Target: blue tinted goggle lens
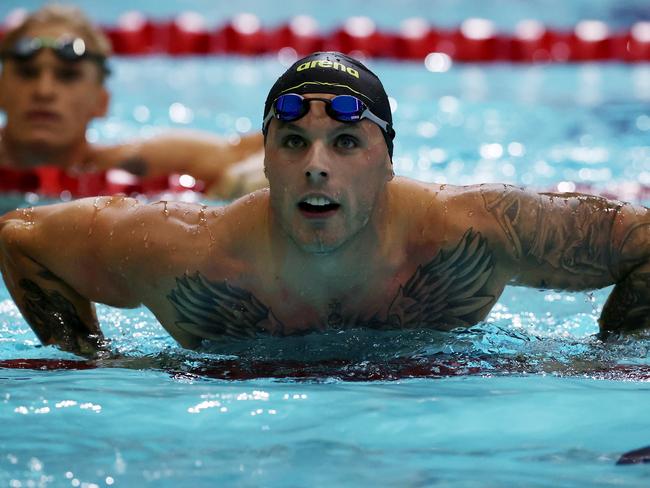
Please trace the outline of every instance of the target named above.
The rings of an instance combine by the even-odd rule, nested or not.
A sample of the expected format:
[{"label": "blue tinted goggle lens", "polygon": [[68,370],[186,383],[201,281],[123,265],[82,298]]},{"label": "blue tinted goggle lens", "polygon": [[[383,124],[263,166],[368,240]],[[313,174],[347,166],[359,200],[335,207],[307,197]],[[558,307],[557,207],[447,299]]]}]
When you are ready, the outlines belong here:
[{"label": "blue tinted goggle lens", "polygon": [[342,95],[333,98],[327,108],[330,116],[340,121],[348,122],[353,121],[360,120],[361,116],[366,109],[367,108],[365,104],[355,97],[347,95]]},{"label": "blue tinted goggle lens", "polygon": [[290,94],[281,96],[274,102],[275,115],[279,120],[286,121],[291,121],[296,120],[304,116],[309,111],[309,106],[301,96]]},{"label": "blue tinted goggle lens", "polygon": [[284,122],[288,122],[298,120],[308,113],[311,101],[320,101],[326,103],[326,111],[329,116],[334,119],[341,122],[356,122],[366,118],[377,124],[384,132],[388,133],[392,130],[389,123],[374,115],[362,101],[351,95],[338,95],[331,99],[319,98],[305,98],[297,94],[285,94],[277,98],[273,104],[272,108],[263,121],[263,130],[266,130],[271,119],[274,117]]},{"label": "blue tinted goggle lens", "polygon": [[326,103],[326,111],[330,117],[338,121],[345,122],[349,122],[359,120],[363,111],[367,108],[364,103],[352,96],[348,95],[343,95],[337,96],[332,99],[314,98],[307,99],[297,94],[287,94],[279,97],[274,104],[275,115],[278,119],[286,122],[296,120],[304,116],[308,112],[311,101],[318,100]]}]

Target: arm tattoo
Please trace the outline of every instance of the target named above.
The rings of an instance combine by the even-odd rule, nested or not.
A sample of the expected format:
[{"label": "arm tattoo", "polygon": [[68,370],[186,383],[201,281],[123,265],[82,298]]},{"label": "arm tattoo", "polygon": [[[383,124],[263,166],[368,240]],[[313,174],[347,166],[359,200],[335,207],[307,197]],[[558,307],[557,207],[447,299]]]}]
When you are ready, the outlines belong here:
[{"label": "arm tattoo", "polygon": [[[367,327],[385,329],[419,327],[448,329],[473,325],[483,317],[478,315],[496,300],[494,295],[481,293],[493,271],[493,260],[485,239],[469,228],[454,249],[440,251],[429,263],[419,266],[412,277],[398,290],[389,307],[387,315],[383,320],[376,314],[370,320],[360,321],[342,316],[342,304],[335,300],[330,303],[326,322],[329,328]],[[184,276],[176,279],[176,287],[168,297],[175,309],[179,319],[176,323],[180,328],[201,338],[218,339],[228,336],[240,338],[252,337],[269,330],[278,335],[283,335],[286,327],[273,315],[272,311],[249,292],[222,282],[211,282],[197,272],[192,276]]]},{"label": "arm tattoo", "polygon": [[[89,333],[89,329],[79,316],[73,304],[62,294],[55,290],[45,290],[32,280],[26,279],[21,279],[18,284],[24,291],[24,300],[25,304],[24,311],[25,317],[42,343],[47,344],[56,344],[68,351],[83,352],[88,352],[87,349],[96,350],[101,346],[101,339],[99,335]],[[56,279],[50,272],[44,272],[48,279]]]},{"label": "arm tattoo", "polygon": [[519,260],[522,256],[522,245],[516,228],[519,224],[520,202],[520,194],[516,191],[504,191],[497,195],[493,192],[483,191],[482,189],[481,193],[483,197],[486,209],[494,216],[509,241],[513,247],[515,257]]},{"label": "arm tattoo", "polygon": [[622,205],[618,202],[611,202],[603,198],[571,194],[562,195],[542,194],[532,196],[518,188],[507,187],[500,193],[486,190],[482,190],[485,207],[495,218],[514,249],[514,256],[519,259],[525,256],[532,256],[540,264],[547,263],[558,269],[562,269],[576,275],[601,276],[608,273],[610,261],[610,244],[614,219]]},{"label": "arm tattoo", "polygon": [[604,338],[610,331],[630,332],[650,327],[650,273],[633,273],[614,288],[603,309],[600,319],[601,330]]}]

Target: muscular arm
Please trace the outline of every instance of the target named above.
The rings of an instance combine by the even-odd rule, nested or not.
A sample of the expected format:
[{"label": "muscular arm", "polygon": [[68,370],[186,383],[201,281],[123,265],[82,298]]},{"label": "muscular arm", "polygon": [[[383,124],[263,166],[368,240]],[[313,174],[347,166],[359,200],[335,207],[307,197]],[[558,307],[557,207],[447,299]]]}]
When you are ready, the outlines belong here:
[{"label": "muscular arm", "polygon": [[612,284],[616,285],[603,310],[600,321],[601,331],[631,330],[650,327],[650,212],[646,208],[593,196],[577,194],[538,194],[507,186],[487,187],[481,189],[484,206],[494,220],[505,241],[509,246],[515,269],[515,283],[543,288],[578,290],[598,288]]},{"label": "muscular arm", "polygon": [[177,173],[187,173],[204,182],[216,197],[231,198],[266,185],[263,173],[262,156],[263,143],[261,134],[245,136],[233,143],[211,134],[188,131],[175,131],[150,139],[137,141],[117,146],[95,146],[90,151],[89,162],[99,169],[121,168],[141,177],[152,177]]},{"label": "muscular arm", "polygon": [[56,205],[12,212],[0,219],[0,269],[8,289],[21,312],[42,343],[58,345],[65,350],[88,355],[101,347],[103,336],[98,323],[92,301],[99,301],[119,306],[136,306],[137,302],[113,274],[100,271],[103,258],[96,250],[97,242],[89,232],[92,228],[94,207],[91,201],[83,204]]}]

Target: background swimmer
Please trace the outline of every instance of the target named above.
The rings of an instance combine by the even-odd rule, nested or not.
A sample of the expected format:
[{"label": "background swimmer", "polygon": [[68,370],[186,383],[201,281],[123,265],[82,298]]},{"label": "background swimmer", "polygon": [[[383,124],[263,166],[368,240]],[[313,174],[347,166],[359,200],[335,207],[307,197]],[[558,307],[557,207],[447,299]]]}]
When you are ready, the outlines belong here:
[{"label": "background swimmer", "polygon": [[[317,53],[295,63],[278,79],[267,97],[264,114],[265,168],[271,187],[249,195],[224,208],[165,203],[143,204],[128,198],[100,198],[19,211],[6,215],[0,222],[1,270],[12,297],[41,341],[74,351],[90,352],[101,345],[102,336],[92,302],[121,307],[147,306],[171,335],[184,347],[196,347],[203,339],[220,340],[264,334],[284,335],[355,327],[394,329],[427,327],[446,330],[470,326],[484,319],[507,284],[574,290],[592,289],[616,284],[599,318],[602,334],[650,327],[650,215],[646,208],[581,194],[540,194],[505,185],[452,186],[423,183],[393,176],[391,156],[394,133],[388,99],[379,79],[358,61],[339,53]],[[359,77],[333,67],[334,61],[353,68]],[[313,68],[298,70],[305,62],[317,61]]]},{"label": "background swimmer", "polygon": [[99,171],[111,168],[123,168],[139,176],[152,177],[174,173],[188,173],[206,184],[208,194],[216,197],[231,198],[266,185],[262,169],[263,148],[261,134],[242,137],[239,143],[233,144],[208,133],[174,131],[150,140],[138,140],[122,145],[101,147],[89,144],[86,139],[86,127],[95,118],[107,114],[110,96],[104,82],[108,74],[107,61],[111,51],[108,39],[76,8],[50,4],[29,15],[18,25],[9,30],[0,43],[0,54],[3,66],[0,76],[0,108],[6,113],[6,123],[0,133],[0,167],[26,169],[49,164],[75,172]]}]

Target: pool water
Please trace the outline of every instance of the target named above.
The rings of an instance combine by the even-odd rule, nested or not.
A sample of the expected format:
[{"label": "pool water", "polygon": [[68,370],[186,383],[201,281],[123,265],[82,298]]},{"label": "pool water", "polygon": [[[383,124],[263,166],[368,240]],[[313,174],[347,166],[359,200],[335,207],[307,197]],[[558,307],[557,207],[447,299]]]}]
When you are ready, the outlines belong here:
[{"label": "pool water", "polygon": [[[596,339],[598,316],[610,289],[580,294],[510,287],[484,322],[465,332],[348,330],[295,338],[246,341],[188,351],[178,347],[146,309],[121,310],[99,305],[98,315],[111,345],[111,357],[90,361],[40,345],[11,300],[4,285],[0,290],[0,486],[307,486],[644,487],[650,485],[650,465],[615,466],[620,454],[650,444],[647,410],[650,387],[649,333],[602,343]],[[606,64],[548,66],[454,65],[448,72],[432,73],[421,64],[370,60],[392,98],[398,141],[395,148],[395,172],[424,180],[460,184],[501,181],[546,190],[582,188],[648,203],[643,187],[650,184],[650,65]],[[114,142],[155,133],[164,128],[199,128],[231,137],[259,129],[265,93],[284,66],[276,57],[207,59],[148,57],[113,60],[111,117],[94,123],[87,136],[95,142]],[[0,196],[0,209],[31,205],[35,200]],[[587,4],[576,2],[572,14],[579,19]],[[613,2],[596,3],[604,14],[611,11]]]}]

